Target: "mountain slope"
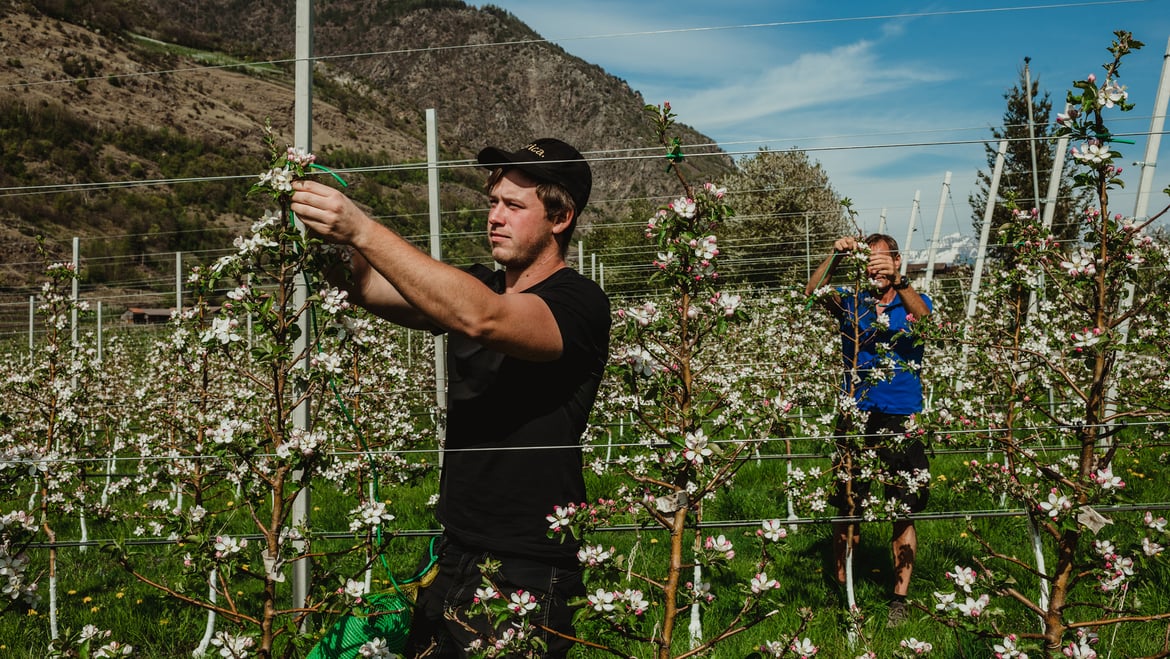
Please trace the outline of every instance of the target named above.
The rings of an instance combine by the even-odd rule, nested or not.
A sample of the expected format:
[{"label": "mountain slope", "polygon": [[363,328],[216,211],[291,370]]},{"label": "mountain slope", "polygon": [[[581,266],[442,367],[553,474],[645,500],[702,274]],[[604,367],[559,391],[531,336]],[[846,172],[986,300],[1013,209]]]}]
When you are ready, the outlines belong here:
[{"label": "mountain slope", "polygon": [[[148,258],[151,253],[221,248],[258,211],[243,195],[266,160],[260,129],[269,119],[279,140],[292,142],[294,3],[277,0],[123,0],[0,2],[0,218],[0,303],[26,299],[37,268],[32,236],[43,235],[54,259],[66,256],[69,236],[83,236],[82,254],[90,260],[88,286],[132,290],[166,284],[171,274]],[[497,8],[473,9],[460,2],[317,1],[316,15],[313,148],[329,167],[370,167],[371,172],[349,175],[354,196],[409,235],[425,227],[425,177],[419,169],[390,171],[387,166],[424,160],[424,110],[435,107],[443,160],[467,160],[486,144],[515,147],[534,137],[553,135],[574,143],[594,161],[596,186],[582,225],[624,217],[627,200],[677,194],[674,181],[664,173],[643,112],[643,99],[623,82],[545,42],[513,16]],[[482,230],[481,172],[468,164],[443,170],[444,230],[453,232]],[[732,167],[729,158],[708,147],[716,156],[688,158],[695,181],[711,179]],[[143,185],[145,181],[215,177],[210,182]],[[481,245],[452,245],[450,252],[472,258]],[[711,142],[688,128],[681,135],[687,145]],[[224,65],[248,60],[254,66]],[[84,185],[84,189],[42,187]]]}]

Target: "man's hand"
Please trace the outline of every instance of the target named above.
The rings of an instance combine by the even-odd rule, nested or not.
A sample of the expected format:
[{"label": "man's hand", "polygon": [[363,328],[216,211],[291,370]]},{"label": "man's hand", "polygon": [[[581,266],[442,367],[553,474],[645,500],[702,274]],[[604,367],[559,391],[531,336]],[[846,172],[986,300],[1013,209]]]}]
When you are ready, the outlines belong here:
[{"label": "man's hand", "polygon": [[886,250],[871,253],[868,263],[868,272],[871,277],[875,277],[882,276],[891,281],[895,281],[899,275],[899,270],[894,259],[889,254]]},{"label": "man's hand", "polygon": [[842,253],[855,251],[858,244],[856,237],[850,236],[845,236],[835,240],[833,247],[835,253]]},{"label": "man's hand", "polygon": [[310,231],[329,242],[345,244],[361,247],[358,243],[364,234],[368,223],[373,221],[363,212],[342,192],[329,186],[310,180],[300,180],[293,183],[293,191],[291,209]]}]

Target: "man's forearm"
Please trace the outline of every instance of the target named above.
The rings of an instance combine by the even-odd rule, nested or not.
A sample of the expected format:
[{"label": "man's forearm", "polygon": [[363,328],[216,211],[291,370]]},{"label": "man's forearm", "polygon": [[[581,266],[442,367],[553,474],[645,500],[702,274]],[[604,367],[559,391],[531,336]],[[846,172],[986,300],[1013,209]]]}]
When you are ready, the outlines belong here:
[{"label": "man's forearm", "polygon": [[824,259],[811,276],[806,286],[805,296],[812,295],[822,286],[828,281],[836,267],[840,253],[834,252]]}]

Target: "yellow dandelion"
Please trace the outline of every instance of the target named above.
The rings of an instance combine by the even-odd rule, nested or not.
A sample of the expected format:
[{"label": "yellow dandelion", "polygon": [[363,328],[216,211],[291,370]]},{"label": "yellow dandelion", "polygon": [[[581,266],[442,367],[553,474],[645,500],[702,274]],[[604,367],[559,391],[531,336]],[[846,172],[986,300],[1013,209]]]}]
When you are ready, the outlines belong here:
[{"label": "yellow dandelion", "polygon": [[118,592],[114,595],[117,599],[121,599],[124,598],[125,594],[124,592]]},{"label": "yellow dandelion", "polygon": [[77,591],[75,589],[71,589],[67,591],[68,596],[69,595],[76,595],[77,593]]},{"label": "yellow dandelion", "polygon": [[966,538],[968,534],[965,532],[961,532],[959,535],[960,538]]},{"label": "yellow dandelion", "polygon": [[650,541],[651,544],[657,544],[658,542],[659,541],[655,538],[651,538]]},{"label": "yellow dandelion", "polygon": [[100,609],[100,607],[98,606],[92,606],[90,610],[91,613],[97,613]]},{"label": "yellow dandelion", "polygon": [[82,599],[83,603],[88,603],[92,602],[93,598],[89,596],[87,596]]},{"label": "yellow dandelion", "polygon": [[937,481],[942,482],[943,482],[947,481],[947,477],[945,475],[941,474],[937,477]]},{"label": "yellow dandelion", "polygon": [[37,616],[38,612],[34,609],[29,608],[27,616]]},{"label": "yellow dandelion", "polygon": [[169,619],[163,618],[158,621],[159,626],[160,625],[165,625],[169,624]]}]

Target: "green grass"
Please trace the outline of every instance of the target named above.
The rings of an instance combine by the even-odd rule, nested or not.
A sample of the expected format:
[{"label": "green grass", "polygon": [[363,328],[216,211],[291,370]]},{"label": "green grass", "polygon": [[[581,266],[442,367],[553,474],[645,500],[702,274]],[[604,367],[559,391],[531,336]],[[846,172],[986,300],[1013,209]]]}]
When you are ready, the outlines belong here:
[{"label": "green grass", "polygon": [[[76,548],[60,549],[59,611],[61,631],[91,624],[114,631],[114,638],[133,645],[146,657],[187,657],[203,635],[206,615],[132,579],[96,547],[82,553]],[[801,608],[812,610],[811,622],[801,635],[813,639],[825,657],[857,657],[864,647],[848,645],[841,592],[827,575],[831,559],[827,523],[803,523],[791,530],[777,564],[768,568],[769,575],[781,581],[784,604],[776,616],[721,645],[715,656],[745,656],[764,641],[787,639],[798,628]],[[756,527],[746,521],[787,516],[781,491],[785,462],[775,458],[745,463],[732,486],[704,505],[704,535],[724,533],[734,542],[741,558],[725,573],[705,574],[719,597],[703,611],[705,633],[716,631],[740,604],[738,592],[729,586],[746,581],[757,570],[751,559]],[[891,631],[884,624],[892,575],[889,522],[863,523],[855,570],[857,601],[863,615],[862,634],[879,657],[892,657],[902,639],[913,637],[934,643],[936,657],[989,657],[989,644],[967,633],[946,628],[918,612],[903,626]],[[945,573],[956,565],[974,566],[971,557],[984,555],[961,518],[919,521],[919,553],[910,599],[932,609],[934,591],[953,589]],[[964,474],[965,455],[939,455],[932,461],[932,500],[927,512],[995,510],[999,505],[984,492],[951,487]],[[0,615],[0,657],[44,657],[49,625],[43,605],[40,611]],[[626,555],[636,548],[636,569],[661,573],[668,539],[663,531],[648,529],[641,531],[595,532],[587,541],[609,545]],[[393,528],[417,530],[435,527],[426,501],[437,489],[434,477],[419,485],[382,491],[397,516]],[[1101,632],[1101,647],[1113,647],[1115,657],[1157,653],[1164,628],[1154,623]],[[1023,520],[1016,517],[975,518],[972,525],[1000,550],[1031,562]],[[1165,587],[1170,576],[1163,560],[1139,565],[1143,579],[1127,603],[1140,603],[1146,611],[1170,611],[1170,595]],[[343,532],[352,500],[322,486],[314,491],[311,517],[318,528]],[[428,540],[423,536],[390,538],[385,557],[397,579],[411,576]],[[1148,501],[1167,501],[1165,480],[1139,476],[1131,459],[1125,475],[1132,483],[1132,496]],[[140,563],[156,577],[167,577],[174,547],[163,545],[138,546]],[[132,537],[129,523],[90,521],[90,537],[95,539]],[[591,496],[605,495],[623,481],[616,476],[588,474]],[[250,525],[241,510],[216,519],[226,532],[243,533]],[[233,581],[238,598],[255,597],[255,582],[242,578]],[[59,521],[56,527],[61,539],[77,537],[76,519]],[[1003,610],[1004,620],[1026,620],[1032,615],[1014,604]],[[340,539],[313,546],[326,552],[352,545],[352,540]],[[29,554],[38,569],[45,569],[46,551],[36,549]],[[585,658],[612,656],[602,652],[581,649],[574,656]],[[390,588],[380,569],[376,571],[376,587]],[[644,657],[649,648],[625,647],[625,651]],[[122,508],[140,506],[142,501],[124,500],[117,505]],[[1036,584],[1020,582],[1020,589],[1031,594]],[[323,617],[314,623],[319,630],[332,621]],[[686,648],[685,633],[679,636],[679,652]],[[680,624],[684,630],[690,616],[685,614]],[[218,629],[231,629],[221,618]],[[1117,518],[1141,513],[1116,513]]]}]

